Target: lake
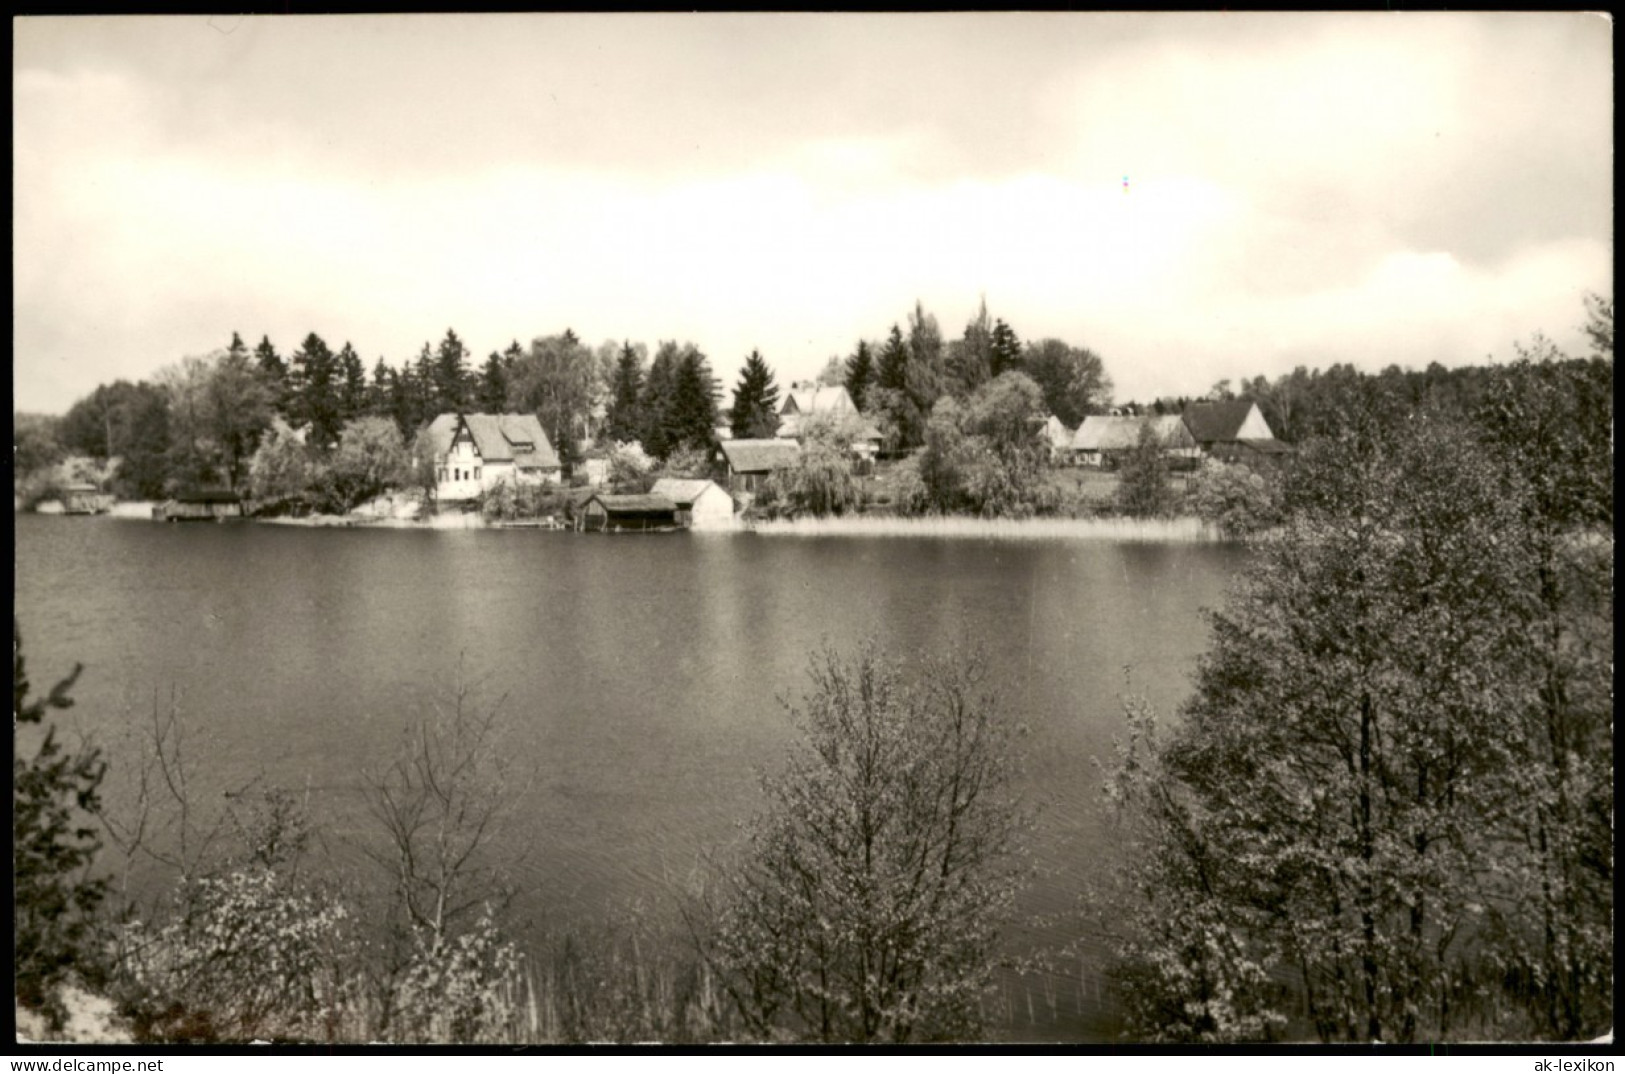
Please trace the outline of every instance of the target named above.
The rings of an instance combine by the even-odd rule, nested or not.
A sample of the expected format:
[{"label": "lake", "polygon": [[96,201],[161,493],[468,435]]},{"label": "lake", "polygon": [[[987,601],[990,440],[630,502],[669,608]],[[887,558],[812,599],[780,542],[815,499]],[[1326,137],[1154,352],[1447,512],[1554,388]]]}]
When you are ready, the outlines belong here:
[{"label": "lake", "polygon": [[[358,772],[391,756],[406,724],[465,670],[491,702],[503,697],[514,765],[535,774],[507,840],[523,856],[520,913],[539,930],[593,922],[634,899],[659,904],[709,848],[727,847],[761,801],[757,774],[777,766],[793,730],[780,697],[800,698],[810,652],[826,640],[847,653],[865,636],[904,656],[969,641],[985,647],[1001,708],[1028,725],[1025,797],[1041,810],[1033,851],[1045,874],[1023,900],[1023,913],[1054,914],[1070,909],[1104,838],[1096,809],[1100,782],[1089,758],[1110,756],[1128,665],[1136,688],[1167,714],[1182,700],[1208,631],[1200,610],[1217,606],[1246,553],[1232,545],[678,534],[605,536],[527,532],[322,529],[245,524],[169,526],[131,520],[16,515],[16,608],[36,692],[83,662],[67,722],[109,743],[173,692],[207,763],[211,794],[258,776],[293,789],[306,788],[341,847],[362,836]],[[1091,969],[1101,951],[1086,939],[1074,970],[1039,982],[1006,979],[1000,1036],[1029,1039],[1109,1040],[1117,1020]],[[1050,925],[1015,930],[1015,944],[1074,938]]]}]

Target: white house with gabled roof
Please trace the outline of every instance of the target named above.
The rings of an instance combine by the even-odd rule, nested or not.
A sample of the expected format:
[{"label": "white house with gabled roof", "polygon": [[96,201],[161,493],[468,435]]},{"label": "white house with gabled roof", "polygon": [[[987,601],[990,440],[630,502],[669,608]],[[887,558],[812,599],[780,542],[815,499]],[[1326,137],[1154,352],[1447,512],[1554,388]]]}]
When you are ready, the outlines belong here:
[{"label": "white house with gabled roof", "polygon": [[561,464],[535,414],[474,414],[444,413],[435,418],[424,430],[436,476],[436,497],[440,502],[471,501],[503,480],[536,485],[560,482]]}]

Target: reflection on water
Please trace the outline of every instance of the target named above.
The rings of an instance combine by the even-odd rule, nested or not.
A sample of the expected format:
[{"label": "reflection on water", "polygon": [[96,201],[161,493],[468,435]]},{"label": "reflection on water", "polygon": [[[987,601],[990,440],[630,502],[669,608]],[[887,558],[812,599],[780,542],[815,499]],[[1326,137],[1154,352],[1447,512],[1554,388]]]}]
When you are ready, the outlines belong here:
[{"label": "reflection on water", "polygon": [[[775,767],[791,732],[781,698],[799,698],[809,653],[826,641],[844,650],[868,635],[904,655],[969,641],[986,647],[1002,707],[1029,726],[1025,796],[1042,810],[1034,850],[1044,875],[1023,901],[1024,914],[1068,912],[1103,836],[1093,809],[1099,783],[1089,758],[1109,755],[1126,676],[1166,712],[1179,703],[1207,632],[1199,609],[1217,605],[1243,553],[1227,546],[681,535],[605,536],[507,531],[322,530],[246,525],[178,527],[112,519],[17,517],[16,600],[33,676],[40,684],[84,662],[71,719],[109,741],[173,687],[207,751],[209,789],[224,789],[256,774],[289,787],[309,787],[343,848],[363,830],[357,774],[388,756],[408,720],[464,669],[509,716],[513,761],[536,773],[506,847],[522,863],[522,914],[552,928],[590,919],[635,896],[654,903],[695,867],[702,849],[729,844],[737,822],[759,807],[758,772]],[[1054,975],[1008,980],[994,1003],[1010,1036],[1100,1040],[1115,1024],[1100,994],[1098,949],[1087,944]],[[1075,938],[1060,926],[1017,929],[1022,944]]]}]

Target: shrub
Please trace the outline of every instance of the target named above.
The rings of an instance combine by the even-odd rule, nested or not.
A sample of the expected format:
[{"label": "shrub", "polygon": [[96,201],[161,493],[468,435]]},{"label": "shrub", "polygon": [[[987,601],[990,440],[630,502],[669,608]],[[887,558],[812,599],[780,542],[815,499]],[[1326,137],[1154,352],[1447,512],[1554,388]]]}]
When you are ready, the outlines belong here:
[{"label": "shrub", "polygon": [[347,908],[337,898],[266,865],[250,863],[219,876],[181,881],[172,921],[154,930],[136,920],[125,925],[119,936],[126,1008],[144,1038],[158,1040],[335,1039],[342,1011],[353,1004],[356,975],[349,947]]},{"label": "shrub", "polygon": [[1279,522],[1279,513],[1275,491],[1263,477],[1246,466],[1207,459],[1191,480],[1188,490],[1189,501],[1196,514],[1231,535],[1246,536]]},{"label": "shrub", "polygon": [[409,1043],[468,1043],[512,1038],[518,1023],[520,1005],[517,994],[521,956],[515,946],[501,938],[489,916],[482,916],[467,930],[452,938],[438,937],[428,930],[416,931],[414,952],[395,986],[387,1032],[391,1040]]},{"label": "shrub", "polygon": [[[85,747],[69,752],[58,742],[56,725],[45,722],[51,709],[65,710],[74,704],[68,694],[82,669],[78,665],[43,698],[30,698],[20,628],[14,618],[13,854],[15,974],[18,1003],[45,1013],[53,1028],[60,1028],[64,1014],[56,989],[73,976],[89,978],[101,968],[89,947],[94,911],[105,894],[105,883],[86,876],[102,844],[87,820],[100,809],[100,790],[106,767],[97,749]],[[44,736],[31,758],[24,760],[17,729],[30,725],[43,726]]]}]

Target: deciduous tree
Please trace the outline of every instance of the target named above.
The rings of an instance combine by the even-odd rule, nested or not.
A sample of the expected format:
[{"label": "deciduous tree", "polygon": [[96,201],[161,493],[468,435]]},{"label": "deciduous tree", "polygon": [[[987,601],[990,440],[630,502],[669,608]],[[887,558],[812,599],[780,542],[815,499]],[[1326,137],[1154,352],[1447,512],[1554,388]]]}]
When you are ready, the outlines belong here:
[{"label": "deciduous tree", "polygon": [[976,1039],[981,1029],[981,997],[991,980],[1001,929],[1008,921],[1021,880],[1018,855],[1024,823],[1013,798],[1013,725],[999,717],[985,686],[985,664],[976,654],[929,661],[912,682],[878,649],[869,645],[850,662],[827,650],[814,658],[804,708],[794,713],[802,734],[784,772],[764,782],[770,810],[751,825],[745,859],[724,878],[726,890],[716,931],[708,937],[707,952],[751,1033],[766,1039],[897,1043]]}]

